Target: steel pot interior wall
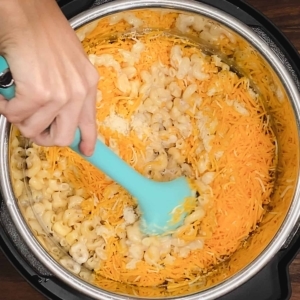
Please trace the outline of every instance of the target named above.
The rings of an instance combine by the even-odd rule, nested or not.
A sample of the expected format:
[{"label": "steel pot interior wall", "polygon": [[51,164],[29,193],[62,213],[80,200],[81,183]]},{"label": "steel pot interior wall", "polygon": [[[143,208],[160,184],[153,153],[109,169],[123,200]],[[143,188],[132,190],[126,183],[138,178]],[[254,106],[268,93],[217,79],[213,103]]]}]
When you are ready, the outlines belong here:
[{"label": "steel pot interior wall", "polygon": [[[293,81],[286,69],[266,44],[254,33],[244,25],[230,16],[208,6],[190,1],[176,1],[118,1],[95,8],[78,16],[71,20],[71,24],[77,31],[84,30],[85,25],[95,20],[109,18],[115,13],[140,9],[147,10],[166,9],[165,14],[171,9],[178,13],[188,13],[202,15],[208,24],[213,24],[221,28],[232,38],[228,44],[221,47],[217,40],[209,39],[199,39],[197,33],[190,37],[196,40],[207,50],[218,54],[237,70],[251,79],[253,85],[263,97],[265,107],[271,117],[273,128],[277,138],[278,150],[277,177],[271,203],[267,208],[267,212],[255,231],[238,251],[211,273],[202,284],[189,285],[170,291],[160,288],[141,288],[111,281],[103,278],[103,282],[98,282],[99,288],[85,282],[68,272],[48,255],[49,248],[45,250],[33,236],[22,216],[13,193],[11,185],[11,178],[1,178],[1,184],[9,209],[18,229],[25,235],[31,249],[53,274],[75,289],[96,299],[105,299],[152,298],[183,297],[189,299],[198,299],[201,294],[201,299],[214,299],[232,290],[246,281],[266,265],[269,260],[278,252],[289,237],[297,224],[300,212],[299,185],[299,127],[300,105],[299,94]],[[9,126],[3,119],[1,124],[7,129],[2,131],[2,140],[8,140]],[[8,150],[2,149],[1,162],[7,165],[9,157]],[[255,76],[256,71],[263,72],[265,81],[258,81]],[[257,70],[253,69],[253,64],[248,62],[255,61]],[[148,20],[144,19],[144,25],[149,28]],[[110,34],[114,34],[114,24],[110,29]],[[9,169],[3,170],[9,173]]]}]

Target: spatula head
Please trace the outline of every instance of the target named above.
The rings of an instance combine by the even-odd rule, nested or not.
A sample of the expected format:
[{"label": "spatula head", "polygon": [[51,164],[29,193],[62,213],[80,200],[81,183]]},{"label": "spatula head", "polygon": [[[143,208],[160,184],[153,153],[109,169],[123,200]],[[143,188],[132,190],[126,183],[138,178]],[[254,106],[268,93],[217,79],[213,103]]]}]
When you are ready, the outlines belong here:
[{"label": "spatula head", "polygon": [[195,194],[192,190],[189,183],[185,177],[181,177],[169,182],[155,182],[153,181],[145,187],[142,197],[139,197],[138,202],[142,213],[141,220],[141,230],[145,233],[151,235],[166,234],[173,231],[183,224],[185,217],[191,210],[191,208],[195,206],[195,200],[196,202]]}]

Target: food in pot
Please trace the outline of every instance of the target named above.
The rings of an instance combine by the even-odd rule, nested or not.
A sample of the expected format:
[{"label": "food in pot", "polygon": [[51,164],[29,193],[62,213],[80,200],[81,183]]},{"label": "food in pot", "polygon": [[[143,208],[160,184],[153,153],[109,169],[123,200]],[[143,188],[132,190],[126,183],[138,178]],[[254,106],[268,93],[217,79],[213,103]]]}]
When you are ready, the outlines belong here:
[{"label": "food in pot", "polygon": [[[237,73],[222,57],[199,46],[197,42],[181,35],[197,31],[202,39],[215,39],[230,54],[230,49],[236,42],[231,34],[200,17],[169,12],[163,13],[154,10],[149,14],[142,11],[118,14],[93,23],[79,31],[84,48],[100,74],[97,101],[98,138],[103,141],[123,159],[143,175],[158,181],[168,181],[183,175],[189,178],[197,194],[197,202],[192,205],[183,225],[175,231],[163,236],[147,236],[139,230],[140,212],[134,199],[121,187],[69,149],[56,147],[46,148],[32,144],[26,145],[15,129],[11,143],[11,165],[14,191],[30,227],[44,247],[65,267],[82,278],[102,287],[109,283],[105,279],[137,286],[150,287],[162,286],[169,290],[203,282],[205,277],[247,242],[247,238],[254,232],[266,211],[274,185],[277,157],[277,145],[270,118],[264,106],[263,99],[247,77]],[[253,72],[261,68],[254,52],[240,59],[254,65]],[[163,28],[171,28],[170,32],[157,28],[157,23]],[[278,98],[283,97],[278,89]]]}]

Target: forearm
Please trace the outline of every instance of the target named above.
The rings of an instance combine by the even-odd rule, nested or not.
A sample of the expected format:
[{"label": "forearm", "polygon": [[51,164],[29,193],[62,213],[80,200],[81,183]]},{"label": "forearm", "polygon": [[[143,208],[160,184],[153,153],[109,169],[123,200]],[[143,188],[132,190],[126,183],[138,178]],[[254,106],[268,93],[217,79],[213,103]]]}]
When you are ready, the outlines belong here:
[{"label": "forearm", "polygon": [[34,26],[39,26],[42,24],[46,24],[48,18],[58,18],[58,21],[64,19],[55,0],[0,0],[0,50],[1,54],[7,54],[7,49],[14,46],[16,43],[25,41],[29,38],[26,33]]}]

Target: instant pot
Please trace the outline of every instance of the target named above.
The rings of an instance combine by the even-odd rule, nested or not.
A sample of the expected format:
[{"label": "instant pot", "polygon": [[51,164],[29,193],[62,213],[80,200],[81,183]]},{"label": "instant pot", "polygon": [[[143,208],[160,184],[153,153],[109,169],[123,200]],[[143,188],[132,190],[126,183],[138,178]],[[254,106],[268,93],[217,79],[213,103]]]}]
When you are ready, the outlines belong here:
[{"label": "instant pot", "polygon": [[[52,274],[36,257],[25,242],[15,226],[8,209],[7,204],[3,199],[0,199],[0,243],[2,250],[6,256],[19,272],[23,275],[26,280],[42,294],[49,299],[61,299],[65,300],[74,299],[91,299],[75,290]],[[264,300],[289,299],[291,292],[288,269],[290,263],[296,255],[300,247],[300,234],[299,225],[296,225],[291,234],[279,251],[264,268],[253,277],[245,283],[219,299],[223,300],[240,299],[253,299]],[[248,26],[263,40],[267,43],[280,60],[286,67],[290,74],[299,92],[300,92],[300,57],[296,50],[291,44],[273,24],[261,14],[249,5],[243,1],[227,0],[201,0],[200,2],[207,4],[233,16]],[[101,1],[87,0],[59,0],[58,2],[63,12],[67,18],[71,18],[79,13],[96,5],[100,5],[112,1],[106,0]]]}]

